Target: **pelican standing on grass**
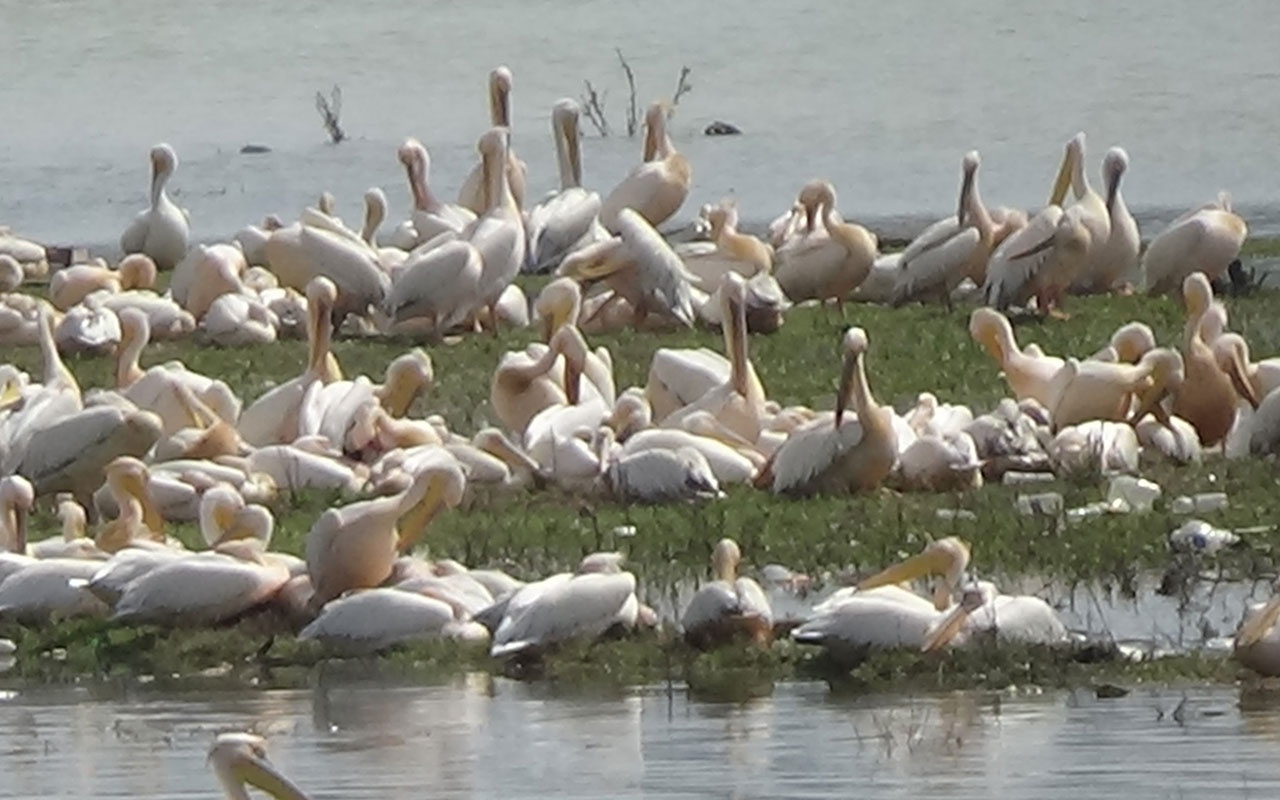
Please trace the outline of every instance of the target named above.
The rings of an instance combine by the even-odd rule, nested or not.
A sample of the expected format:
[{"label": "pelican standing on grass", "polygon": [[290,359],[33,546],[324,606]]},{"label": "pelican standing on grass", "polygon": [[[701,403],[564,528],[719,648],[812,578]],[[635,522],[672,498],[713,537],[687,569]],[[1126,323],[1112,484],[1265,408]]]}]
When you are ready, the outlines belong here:
[{"label": "pelican standing on grass", "polygon": [[567,98],[557,101],[552,112],[552,131],[555,144],[561,187],[528,212],[528,248],[526,269],[530,272],[541,273],[554,270],[566,255],[581,245],[608,236],[597,220],[602,205],[599,194],[582,188],[582,172],[579,121],[580,108],[576,101]]},{"label": "pelican standing on grass", "polygon": [[144,253],[154,261],[157,268],[163,270],[173,269],[186,255],[189,238],[189,222],[185,212],[172,202],[166,191],[166,185],[176,168],[178,162],[176,154],[168,144],[162,143],[154,146],[150,152],[152,177],[150,186],[149,207],[138,214],[122,235],[120,245],[125,254]]},{"label": "pelican standing on grass", "polygon": [[1105,205],[1109,220],[1109,230],[1107,238],[1096,244],[1092,258],[1084,273],[1073,287],[1091,293],[1108,292],[1122,279],[1133,272],[1137,264],[1140,247],[1140,236],[1136,222],[1125,204],[1120,189],[1120,184],[1129,164],[1127,152],[1123,148],[1113,147],[1107,152],[1102,165],[1104,184],[1106,188]]},{"label": "pelican standing on grass", "polygon": [[687,158],[676,150],[668,134],[667,123],[669,109],[665,103],[655,103],[648,109],[645,119],[645,136],[641,163],[603,200],[599,216],[601,224],[611,232],[617,233],[619,213],[626,208],[632,208],[656,228],[675,214],[686,200],[691,184],[691,168]]},{"label": "pelican standing on grass", "polygon": [[427,150],[418,139],[410,137],[405,140],[397,152],[398,159],[405,168],[413,202],[413,210],[406,227],[413,231],[407,240],[401,239],[397,244],[407,244],[409,249],[426,243],[443,233],[459,233],[476,219],[476,213],[469,208],[440,201],[431,190],[428,181],[430,158]]},{"label": "pelican standing on grass", "polygon": [[1233,260],[1237,258],[1248,233],[1246,222],[1232,210],[1230,196],[1223,191],[1216,202],[1191,211],[1175,220],[1149,243],[1141,262],[1147,292],[1152,295],[1173,293],[1179,290],[1185,278],[1195,272],[1203,272],[1211,281],[1221,277]]},{"label": "pelican standing on grass", "polygon": [[497,330],[497,306],[502,295],[518,274],[525,258],[526,238],[522,215],[512,193],[507,170],[502,167],[508,161],[509,133],[506,128],[492,128],[479,139],[477,147],[481,155],[481,168],[488,202],[481,215],[460,235],[480,254],[482,269],[478,284],[478,304],[469,311],[487,310],[492,330]]},{"label": "pelican standing on grass", "polygon": [[[491,126],[511,129],[510,96],[513,81],[511,71],[505,66],[499,66],[490,72],[488,89]],[[472,169],[459,192],[459,205],[479,215],[484,213],[494,201],[489,193],[490,181],[483,174],[483,164],[478,164]],[[500,163],[506,181],[509,186],[513,202],[518,212],[524,206],[526,166],[508,146],[502,156]]]}]

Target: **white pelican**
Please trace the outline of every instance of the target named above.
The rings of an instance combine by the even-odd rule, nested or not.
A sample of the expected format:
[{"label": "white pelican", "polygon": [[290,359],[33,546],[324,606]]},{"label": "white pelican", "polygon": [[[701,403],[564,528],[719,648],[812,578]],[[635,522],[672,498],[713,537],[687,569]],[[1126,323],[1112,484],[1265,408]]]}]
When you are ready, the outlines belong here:
[{"label": "white pelican", "polygon": [[645,396],[651,406],[653,419],[662,420],[678,409],[693,403],[713,389],[729,380],[732,368],[729,360],[723,355],[707,348],[687,349],[658,348],[652,357],[645,390]]},{"label": "white pelican", "polygon": [[169,199],[164,187],[177,167],[177,155],[168,144],[160,143],[151,148],[150,155],[152,175],[150,189],[150,206],[138,214],[121,236],[120,245],[125,254],[144,253],[153,260],[158,269],[172,270],[186,255],[189,238],[189,223],[186,213]]},{"label": "white pelican", "polygon": [[491,655],[495,657],[513,657],[538,652],[549,646],[571,639],[594,639],[616,626],[634,628],[639,616],[639,603],[635,594],[636,580],[633,574],[621,570],[622,554],[595,553],[584,558],[576,573],[561,573],[520,588],[506,603],[504,615],[493,636]]},{"label": "white pelican", "polygon": [[675,214],[686,199],[691,183],[691,168],[687,158],[676,150],[667,132],[668,107],[664,104],[655,102],[647,111],[645,121],[645,136],[641,164],[632,170],[625,179],[615,187],[603,201],[599,216],[601,224],[611,232],[619,232],[618,222],[621,210],[632,208],[651,225],[656,228]]},{"label": "white pelican", "polygon": [[1145,354],[1156,347],[1154,332],[1146,324],[1134,321],[1123,325],[1117,329],[1109,339],[1108,345],[1089,358],[1092,360],[1135,364]]},{"label": "white pelican", "polygon": [[160,295],[150,290],[132,290],[113,293],[101,290],[88,296],[85,301],[95,300],[102,306],[120,315],[125,309],[133,308],[148,316],[152,341],[171,341],[184,339],[197,328],[196,321],[193,315],[169,297]]},{"label": "white pelican", "polygon": [[[491,126],[506,129],[511,128],[510,95],[512,87],[512,74],[506,66],[499,66],[490,72],[488,88]],[[493,197],[490,193],[491,178],[485,178],[483,163],[475,166],[469,174],[459,192],[459,204],[481,216],[493,204]],[[505,183],[510,187],[511,197],[518,212],[524,207],[526,166],[508,146],[494,165],[501,165]]]},{"label": "white pelican", "polygon": [[1224,333],[1212,339],[1210,343],[1218,363],[1226,370],[1226,364],[1233,362],[1239,365],[1236,369],[1244,375],[1258,398],[1264,398],[1280,386],[1280,357],[1272,357],[1255,362],[1251,361],[1248,345],[1243,336],[1235,333]]},{"label": "white pelican", "polygon": [[[1106,202],[1089,184],[1085,167],[1085,134],[1079,131],[1066,145],[1064,155],[1049,203],[1067,209],[1074,207],[1078,208],[1076,215],[1079,222],[1087,231],[1085,264],[1082,270],[1087,275],[1093,274],[1099,254],[1110,236],[1110,213]],[[1064,202],[1069,189],[1075,201],[1069,205]]]},{"label": "white pelican", "polygon": [[1018,399],[1032,398],[1047,408],[1052,408],[1056,400],[1052,387],[1053,377],[1061,370],[1065,363],[1063,359],[1030,352],[1019,347],[1008,319],[1004,314],[989,308],[978,308],[973,311],[970,318],[969,329],[972,338],[983,346],[1000,367],[1010,388]]},{"label": "white pelican", "polygon": [[403,643],[444,638],[470,639],[480,635],[487,637],[487,631],[475,624],[459,620],[452,606],[443,600],[414,591],[400,588],[372,588],[351,591],[325,604],[316,618],[299,633],[299,639],[317,641],[339,652],[359,654],[375,652]]},{"label": "white pelican", "polygon": [[212,344],[224,347],[240,347],[261,344],[269,344],[277,340],[279,321],[274,312],[256,296],[234,293],[221,294],[210,306],[201,321],[202,332]]},{"label": "white pelican", "polygon": [[[553,334],[548,345],[533,344],[524,350],[504,353],[491,380],[489,400],[495,413],[505,428],[523,438],[531,420],[544,409],[557,405],[578,403],[587,346],[576,326],[566,324]],[[563,356],[563,366],[557,368]]]},{"label": "white pelican", "polygon": [[1107,292],[1136,267],[1140,248],[1140,236],[1136,222],[1125,204],[1120,191],[1120,184],[1129,162],[1126,150],[1113,146],[1105,155],[1102,167],[1104,182],[1106,188],[1105,203],[1109,221],[1108,238],[1096,242],[1084,274],[1078,278],[1075,286],[1088,292]]},{"label": "white pelican", "polygon": [[605,485],[618,500],[645,503],[655,503],[717,499],[724,496],[712,468],[699,449],[692,447],[682,447],[672,450],[662,448],[627,452],[615,449],[612,430],[606,426],[599,429],[598,449],[601,476]]},{"label": "white pelican", "polygon": [[396,275],[383,310],[396,323],[421,318],[430,323],[431,336],[438,340],[451,328],[459,324],[480,305],[480,288],[484,264],[482,254],[471,243],[464,241],[450,241],[429,249],[421,248],[412,251]]},{"label": "white pelican", "polygon": [[188,370],[181,362],[170,362],[143,370],[139,364],[139,358],[151,338],[148,317],[137,309],[126,309],[120,313],[121,337],[115,368],[116,386],[121,395],[138,407],[156,412],[164,424],[164,433],[168,435],[190,425],[190,414],[177,393],[177,385],[185,386],[199,402],[206,406],[222,420],[234,424],[240,415],[241,401],[225,382]]},{"label": "white pelican", "polygon": [[901,450],[898,461],[898,469],[906,488],[934,491],[960,490],[981,488],[983,482],[981,470],[984,463],[978,457],[976,446],[971,436],[963,431],[953,432],[949,431],[944,433],[928,433],[921,435]]},{"label": "white pelican", "polygon": [[395,273],[408,257],[408,250],[397,247],[381,247],[378,241],[378,230],[386,218],[388,206],[385,193],[378,187],[371,187],[365,191],[363,198],[365,205],[365,219],[359,237],[374,251],[382,268],[391,276]]},{"label": "white pelican", "polygon": [[95,544],[104,551],[113,552],[145,542],[164,543],[164,520],[152,496],[149,469],[135,457],[123,456],[114,459],[103,468],[104,487],[113,500],[118,512],[115,518],[102,524],[95,534]]},{"label": "white pelican", "polygon": [[87,514],[84,508],[69,495],[57,495],[57,513],[61,529],[61,536],[50,537],[42,541],[31,543],[28,549],[31,554],[38,558],[107,558],[108,554],[98,548],[92,538],[87,535]]},{"label": "white pelican", "polygon": [[0,294],[0,344],[8,346],[30,346],[40,343],[40,324],[39,319],[42,309],[49,309],[53,314],[57,313],[48,302],[43,299],[22,293]]},{"label": "white pelican", "polygon": [[[799,196],[806,213],[806,233],[778,250],[774,275],[789,299],[797,303],[808,299],[835,300],[838,307],[843,308],[843,301],[867,278],[878,254],[878,239],[863,226],[843,221],[837,212],[835,188],[827,181],[816,180],[805,185]],[[825,235],[816,235],[816,225],[820,213]]]},{"label": "white pelican", "polygon": [[487,204],[478,218],[459,235],[480,253],[482,264],[477,301],[469,312],[487,308],[494,331],[497,326],[496,307],[501,296],[518,274],[525,258],[526,238],[520,209],[514,198],[506,170],[502,168],[509,156],[509,132],[504,128],[492,128],[479,138],[477,145],[480,156]]},{"label": "white pelican", "polygon": [[9,475],[0,479],[0,552],[25,554],[27,550],[27,518],[35,502],[35,493],[31,483],[21,476]]},{"label": "white pelican", "polygon": [[86,353],[96,355],[108,354],[117,348],[121,338],[120,321],[114,312],[103,306],[99,296],[94,295],[74,307],[62,317],[55,329],[54,335],[59,351],[66,353]]},{"label": "white pelican", "polygon": [[201,497],[199,509],[199,527],[206,544],[212,547],[239,539],[252,539],[261,543],[263,547],[269,545],[274,527],[274,519],[267,507],[257,504],[246,504],[242,495],[231,484],[221,483],[207,489]]},{"label": "white pelican", "polygon": [[352,231],[333,218],[309,208],[305,209],[299,222],[273,232],[265,247],[270,268],[278,277],[282,286],[302,290],[316,277],[326,277],[336,288],[337,298],[332,309],[335,323],[340,323],[347,314],[364,315],[368,307],[381,308],[390,290],[390,278],[381,265],[377,252]]},{"label": "white pelican", "polygon": [[176,267],[170,285],[171,296],[197,320],[202,319],[215,300],[223,294],[247,292],[242,278],[248,267],[243,253],[237,246],[226,244],[217,244],[210,246],[196,244]]},{"label": "white pelican", "polygon": [[702,454],[718,484],[723,485],[750,483],[757,476],[760,464],[752,458],[754,451],[745,451],[717,438],[680,429],[664,428],[650,428],[627,436],[620,452],[624,455],[633,455],[649,450],[660,450],[673,451],[683,448],[695,449]]},{"label": "white pelican", "polygon": [[1149,243],[1141,261],[1146,290],[1150,294],[1168,294],[1179,290],[1185,278],[1195,272],[1202,272],[1212,280],[1223,275],[1232,261],[1236,259],[1249,231],[1245,221],[1232,211],[1229,195],[1224,192],[1219,195],[1218,201],[1193,210],[1176,219]]},{"label": "white pelican", "polygon": [[246,786],[256,787],[277,800],[308,800],[306,793],[275,767],[268,759],[265,739],[252,733],[220,733],[209,751],[208,760],[225,795],[230,800],[248,800],[249,796]]},{"label": "white pelican", "polygon": [[1143,401],[1149,392],[1160,397],[1175,390],[1183,374],[1183,360],[1176,351],[1165,348],[1155,348],[1142,355],[1137,364],[1115,363],[1087,359],[1083,361],[1068,359],[1065,366],[1053,377],[1052,388],[1055,398],[1049,409],[1054,428],[1058,429],[1091,420],[1120,421],[1126,419],[1136,402],[1139,406],[1155,406],[1155,400]]},{"label": "white pelican", "polygon": [[838,658],[860,660],[869,650],[884,648],[918,648],[924,645],[929,635],[942,619],[943,614],[926,601],[912,602],[906,600],[907,592],[858,592],[817,611],[813,616],[791,632],[792,639],[798,643],[822,646]]},{"label": "white pelican", "polygon": [[291,444],[281,444],[258,447],[248,457],[246,465],[251,472],[267,475],[282,491],[297,491],[309,488],[343,491],[353,493],[359,492],[364,486],[367,473],[362,467],[343,458],[341,453],[330,451],[326,443],[323,447],[302,437]]},{"label": "white pelican", "polygon": [[986,264],[994,246],[995,225],[980,197],[977,174],[981,159],[977,151],[970,151],[964,157],[962,164],[962,181],[957,214],[934,223],[912,241],[900,255],[892,303],[899,305],[913,299],[937,295],[950,308],[952,293],[966,277],[986,273]]},{"label": "white pelican", "polygon": [[[971,551],[967,542],[957,537],[946,537],[931,542],[918,554],[888,567],[882,571],[860,581],[855,589],[837,591],[823,606],[837,604],[846,596],[873,591],[883,593],[887,590],[899,591],[910,597],[898,597],[900,601],[928,603],[937,611],[945,611],[950,605],[951,591],[960,585],[971,558]],[[929,577],[941,579],[934,583],[931,598],[927,600],[901,589],[902,584]]]},{"label": "white pelican", "polygon": [[[891,422],[893,410],[877,403],[868,385],[864,361],[868,343],[866,332],[857,327],[848,329],[842,340],[843,364],[834,413],[804,424],[793,431],[773,455],[756,482],[781,494],[844,493],[874,489],[888,476],[897,459],[897,438]],[[845,415],[850,406],[856,414]]]},{"label": "white pelican", "polygon": [[1099,474],[1136,473],[1139,466],[1139,443],[1132,425],[1106,420],[1092,420],[1061,428],[1045,448],[1055,473],[1059,475],[1090,477]]},{"label": "white pelican", "polygon": [[1238,398],[1243,398],[1256,410],[1261,401],[1248,377],[1245,365],[1234,358],[1226,361],[1226,372],[1202,337],[1201,324],[1204,316],[1208,314],[1213,302],[1212,289],[1204,273],[1194,272],[1183,281],[1183,296],[1187,314],[1182,346],[1185,374],[1185,380],[1174,396],[1171,412],[1195,426],[1203,446],[1213,446],[1224,439],[1234,423]]},{"label": "white pelican", "polygon": [[698,279],[695,285],[702,291],[713,292],[720,286],[726,273],[732,270],[748,278],[772,271],[774,253],[771,247],[755,237],[738,231],[738,215],[736,204],[731,201],[725,201],[706,211],[710,241],[681,244],[677,250],[689,272]]},{"label": "white pelican", "polygon": [[4,457],[0,461],[0,473],[11,474],[25,454],[29,442],[34,433],[73,413],[80,411],[83,406],[80,388],[73,374],[67,368],[59,356],[53,336],[52,323],[55,312],[45,304],[39,311],[38,323],[39,341],[43,365],[43,384],[28,387],[21,393],[22,401],[21,407],[12,411],[0,421],[0,450]]},{"label": "white pelican", "polygon": [[49,283],[49,297],[54,306],[63,312],[68,310],[94,292],[105,289],[114,293],[138,289],[151,289],[156,279],[156,265],[151,258],[141,253],[124,256],[116,271],[102,266],[85,264],[72,266],[59,270],[51,276]]},{"label": "white pelican", "polygon": [[598,193],[583,189],[579,121],[580,108],[575,100],[565,98],[556,102],[552,111],[552,131],[555,144],[561,188],[550,194],[528,212],[528,247],[526,268],[529,272],[540,273],[554,270],[565,256],[579,246],[607,237],[608,233],[600,227],[598,217],[601,207],[601,199]]},{"label": "white pelican", "polygon": [[661,424],[667,427],[680,427],[682,418],[693,412],[707,411],[729,430],[749,442],[754,442],[759,438],[763,425],[767,396],[748,355],[748,337],[745,318],[745,282],[739,274],[731,272],[726,275],[721,299],[725,348],[730,367],[729,378],[692,403],[666,417]]},{"label": "white pelican", "polygon": [[19,283],[28,278],[38,278],[47,275],[49,267],[45,245],[14,234],[8,227],[0,226],[0,260],[10,259],[17,265],[19,273]]},{"label": "white pelican", "polygon": [[306,562],[314,591],[313,604],[317,608],[351,588],[374,588],[387,579],[397,556],[414,545],[432,520],[444,509],[456,507],[461,501],[466,481],[461,468],[451,456],[441,453],[415,466],[413,484],[399,495],[359,502],[325,511],[309,530],[306,545]]},{"label": "white pelican", "polygon": [[1040,645],[1059,645],[1067,642],[1067,631],[1057,614],[1046,602],[1033,596],[1000,594],[993,583],[986,581],[980,581],[964,589],[959,603],[934,629],[920,648],[925,651],[932,651],[952,643],[963,632],[969,635],[963,640],[972,644],[982,640],[978,637],[984,634],[992,636],[999,642],[1011,642]]},{"label": "white pelican", "polygon": [[101,561],[72,558],[37,559],[8,575],[0,584],[0,618],[28,625],[45,625],[52,621],[76,617],[104,617],[109,612],[107,607],[84,587],[87,582],[102,565]]},{"label": "white pelican", "polygon": [[261,542],[254,540],[237,540],[220,544],[212,551],[165,561],[129,583],[115,605],[112,619],[133,624],[163,624],[183,627],[213,625],[232,619],[270,600],[290,578],[289,565],[274,554],[265,552]]},{"label": "white pelican", "polygon": [[249,225],[242,229],[233,236],[233,240],[240,245],[247,263],[251,266],[265,266],[268,262],[265,250],[266,243],[272,233],[284,226],[280,218],[273,213],[265,217],[261,226]]},{"label": "white pelican", "polygon": [[21,286],[25,279],[22,267],[17,260],[10,255],[0,252],[0,293],[9,293]]},{"label": "white pelican", "polygon": [[[577,326],[582,304],[581,288],[577,282],[567,278],[556,278],[546,285],[535,300],[534,311],[541,318],[543,338],[548,343],[557,331],[566,325]],[[617,398],[612,355],[607,347],[601,346],[585,354],[582,367],[583,391],[598,393],[606,405],[613,406]]]},{"label": "white pelican", "polygon": [[427,149],[416,139],[411,137],[405,140],[397,152],[398,159],[405,168],[413,202],[413,210],[410,218],[397,232],[407,231],[409,236],[400,235],[394,243],[409,250],[426,243],[445,233],[459,233],[476,219],[476,213],[461,206],[441,202],[431,190],[428,181],[430,159]]},{"label": "white pelican", "polygon": [[38,495],[69,491],[83,504],[87,504],[93,492],[101,484],[103,468],[114,459],[123,455],[140,457],[150,450],[162,435],[162,425],[158,416],[151,412],[142,410],[125,411],[117,407],[98,406],[75,413],[36,431],[30,438],[24,456],[14,470],[32,481]]},{"label": "white pelican", "polygon": [[1087,205],[1075,204],[1064,211],[1058,206],[1051,204],[1030,220],[1026,226],[1010,236],[993,252],[988,265],[988,275],[982,289],[985,305],[1002,310],[1012,305],[1025,305],[1032,296],[1036,296],[1038,313],[1065,318],[1065,313],[1061,311],[1062,298],[1072,282],[1088,266],[1091,244]]},{"label": "white pelican", "polygon": [[322,276],[313,280],[307,287],[310,341],[307,368],[301,375],[277,386],[261,396],[242,412],[237,423],[237,429],[246,442],[254,446],[290,442],[297,437],[298,417],[302,402],[310,385],[315,382],[330,382],[333,378],[328,359],[332,331],[329,312],[336,297],[336,290],[332,282]]},{"label": "white pelican", "polygon": [[423,393],[430,390],[434,386],[435,378],[434,367],[429,355],[420,348],[415,348],[392,360],[387,366],[382,384],[376,387],[375,392],[381,405],[392,418],[400,418],[406,415],[414,401]]},{"label": "white pelican", "polygon": [[1267,456],[1280,454],[1280,392],[1273,391],[1264,398],[1255,411],[1247,416],[1243,412],[1248,409],[1242,409],[1241,431],[1234,432],[1239,441],[1234,442],[1229,439],[1227,443],[1233,447],[1227,451],[1228,457],[1238,457],[1246,453],[1258,456]]},{"label": "white pelican", "polygon": [[743,636],[761,645],[767,645],[772,637],[773,612],[768,598],[755,579],[737,576],[737,569],[741,559],[740,548],[733,539],[725,538],[719,541],[713,549],[711,561],[714,580],[702,586],[695,594],[683,613],[681,624],[685,638],[696,646],[707,647]]}]

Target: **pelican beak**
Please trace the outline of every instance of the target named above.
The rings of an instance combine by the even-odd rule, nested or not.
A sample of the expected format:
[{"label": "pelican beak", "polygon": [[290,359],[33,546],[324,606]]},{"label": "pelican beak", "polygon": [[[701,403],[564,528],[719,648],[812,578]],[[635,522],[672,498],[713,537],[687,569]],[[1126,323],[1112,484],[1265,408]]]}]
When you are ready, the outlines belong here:
[{"label": "pelican beak", "polygon": [[922,652],[931,652],[947,645],[962,631],[971,613],[970,609],[963,604],[959,604],[951,613],[946,616],[935,630],[927,636],[921,648]]},{"label": "pelican beak", "polygon": [[843,418],[858,364],[859,355],[851,352],[845,355],[836,399],[835,418],[835,429],[839,429],[843,422]]},{"label": "pelican beak", "polygon": [[1160,403],[1168,393],[1168,389],[1162,381],[1156,381],[1138,395],[1138,407],[1130,417],[1129,424],[1136,425],[1148,414],[1152,414],[1163,426],[1171,428],[1171,423],[1168,413]]},{"label": "pelican beak", "polygon": [[1105,200],[1105,206],[1109,216],[1113,211],[1114,204],[1118,193],[1120,181],[1118,175],[1113,174],[1108,176],[1108,183],[1107,192]]},{"label": "pelican beak", "polygon": [[581,398],[581,379],[583,372],[583,366],[575,356],[571,357],[566,354],[564,374],[566,399],[570,405],[577,405]]},{"label": "pelican beak", "polygon": [[149,485],[136,475],[128,475],[123,478],[125,491],[137,500],[141,509],[144,523],[158,540],[163,540],[164,519],[158,508],[150,491]]},{"label": "pelican beak", "polygon": [[14,552],[20,554],[24,554],[27,549],[27,522],[29,515],[29,509],[15,503],[13,506],[14,526],[14,532],[15,538],[13,542]]},{"label": "pelican beak", "polygon": [[957,217],[959,225],[965,225],[966,209],[971,192],[975,176],[972,171],[966,170],[963,179],[957,210]]},{"label": "pelican beak", "polygon": [[16,381],[8,378],[4,383],[3,387],[0,387],[0,410],[8,409],[19,403],[22,399],[21,390]]},{"label": "pelican beak", "polygon": [[420,501],[401,516],[397,525],[399,533],[397,548],[400,552],[406,552],[415,546],[428,526],[446,507],[449,503],[444,479],[438,475],[433,475],[428,480],[427,490]]},{"label": "pelican beak", "polygon": [[1070,148],[1068,148],[1063,157],[1060,168],[1054,183],[1052,193],[1048,201],[1049,205],[1062,205],[1071,184],[1073,160]]},{"label": "pelican beak", "polygon": [[815,229],[817,206],[807,203],[804,206],[804,210],[806,229],[807,233],[812,233]]},{"label": "pelican beak", "polygon": [[1252,645],[1264,637],[1275,625],[1280,616],[1280,594],[1270,599],[1264,608],[1241,626],[1235,638],[1234,646],[1238,648]]},{"label": "pelican beak", "polygon": [[216,506],[212,512],[213,522],[217,528],[219,533],[218,541],[226,541],[234,538],[229,534],[236,521],[236,514],[234,510],[228,506]]},{"label": "pelican beak", "polygon": [[1261,400],[1257,391],[1253,384],[1249,379],[1248,370],[1238,349],[1233,348],[1229,359],[1223,367],[1237,393],[1248,402],[1255,411],[1259,407]]},{"label": "pelican beak", "polygon": [[858,590],[865,590],[883,586],[901,584],[932,575],[944,575],[951,564],[943,552],[936,550],[928,550],[889,567],[858,583]]},{"label": "pelican beak", "polygon": [[307,796],[302,790],[280,771],[265,757],[254,755],[238,761],[232,769],[234,776],[244,783],[256,787],[277,800],[307,800]]},{"label": "pelican beak", "polygon": [[566,121],[564,135],[572,173],[575,184],[580,185],[582,180],[581,170],[580,137],[577,118],[572,116]]}]

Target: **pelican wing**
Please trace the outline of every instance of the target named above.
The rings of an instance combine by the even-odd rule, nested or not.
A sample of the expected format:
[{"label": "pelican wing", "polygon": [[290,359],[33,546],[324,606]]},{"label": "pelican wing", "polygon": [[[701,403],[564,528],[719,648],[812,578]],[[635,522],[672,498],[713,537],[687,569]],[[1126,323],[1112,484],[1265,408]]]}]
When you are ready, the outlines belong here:
[{"label": "pelican wing", "polygon": [[527,225],[529,242],[528,255],[528,271],[538,273],[553,271],[566,256],[582,243],[601,240],[610,236],[598,223],[601,200],[598,194],[578,187],[572,187],[556,193],[529,211]]},{"label": "pelican wing", "polygon": [[941,615],[929,606],[903,604],[892,599],[868,593],[857,593],[811,618],[791,633],[796,642],[839,648],[862,648],[921,647],[932,626],[940,620]]},{"label": "pelican wing", "polygon": [[479,301],[479,283],[484,263],[479,251],[468,242],[455,240],[426,251],[415,250],[397,275],[389,296],[386,311],[398,321],[422,317],[437,319],[441,331],[456,324],[475,308]]},{"label": "pelican wing", "polygon": [[128,584],[115,609],[113,620],[191,625],[209,625],[227,620],[269,599],[281,588],[289,576],[287,570],[280,567],[266,566],[212,553],[203,553],[163,563]]},{"label": "pelican wing", "polygon": [[772,476],[771,489],[777,494],[810,493],[826,473],[835,466],[842,455],[861,442],[863,432],[859,421],[854,414],[847,412],[838,430],[834,430],[834,415],[828,415],[805,424],[793,431],[775,453],[768,469]]},{"label": "pelican wing", "polygon": [[999,309],[1024,302],[1033,290],[1033,282],[1043,269],[1051,263],[1053,258],[1053,247],[1031,252],[1054,236],[1064,211],[1059,206],[1048,206],[1029,221],[1027,225],[1005,239],[993,253],[989,262],[986,282],[983,287],[983,296],[987,305]]},{"label": "pelican wing", "polygon": [[695,402],[711,390],[729,381],[731,370],[730,362],[721,354],[707,348],[687,349],[659,348],[652,357],[645,393],[653,409],[653,419],[661,421],[671,413]]},{"label": "pelican wing", "polygon": [[376,252],[356,236],[354,239],[345,232],[336,231],[331,227],[304,225],[299,233],[299,245],[311,267],[311,276],[323,275],[333,281],[340,294],[352,299],[357,303],[379,306],[383,303],[390,289],[389,277],[381,268]]},{"label": "pelican wing", "polygon": [[561,574],[520,589],[508,604],[506,615],[494,635],[491,653],[494,657],[515,655],[527,649],[584,636],[596,637],[613,626],[629,605],[634,605],[635,577],[631,573],[617,573]]},{"label": "pelican wing", "polygon": [[353,591],[324,605],[319,615],[300,632],[299,639],[313,639],[345,651],[370,652],[406,642],[434,638],[442,635],[454,620],[453,609],[442,600],[394,588],[374,588]]},{"label": "pelican wing", "polygon": [[935,223],[911,243],[901,256],[894,296],[894,303],[902,303],[925,294],[941,291],[949,293],[966,277],[968,261],[981,241],[981,233],[975,227],[961,227],[954,216]]},{"label": "pelican wing", "polygon": [[1196,271],[1203,271],[1212,279],[1223,274],[1232,260],[1236,258],[1247,234],[1247,227],[1239,217],[1232,213],[1215,208],[1199,210],[1176,221],[1153,239],[1142,258],[1142,267],[1149,293],[1161,293],[1179,290],[1185,277]]},{"label": "pelican wing", "polygon": [[737,592],[734,585],[718,580],[703,585],[694,595],[681,618],[681,627],[687,632],[696,630],[703,626],[719,622],[723,617],[743,613]]},{"label": "pelican wing", "polygon": [[680,259],[663,238],[641,215],[630,209],[623,209],[618,218],[619,234],[635,262],[639,279],[639,287],[644,297],[688,327],[692,327],[695,320],[691,288],[691,276]]}]

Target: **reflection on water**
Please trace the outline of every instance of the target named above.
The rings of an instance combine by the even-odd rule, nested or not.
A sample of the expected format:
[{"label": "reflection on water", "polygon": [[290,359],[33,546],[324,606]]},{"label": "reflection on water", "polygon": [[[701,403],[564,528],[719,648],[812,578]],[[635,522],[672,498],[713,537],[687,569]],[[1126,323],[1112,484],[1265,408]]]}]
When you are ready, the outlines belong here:
[{"label": "reflection on water", "polygon": [[1075,797],[1082,790],[1135,797],[1270,797],[1280,788],[1280,696],[1228,688],[1136,691],[1123,699],[1096,700],[1091,692],[832,698],[821,684],[784,684],[771,696],[741,706],[692,702],[681,693],[649,690],[612,698],[548,696],[547,689],[473,675],[448,686],[415,688],[349,684],[306,691],[156,696],[96,696],[85,690],[32,690],[0,698],[0,751],[6,755],[0,797],[209,797],[215,786],[204,765],[205,751],[217,730],[249,726],[269,736],[272,759],[318,798],[775,797],[886,798],[934,794],[950,798]]}]

